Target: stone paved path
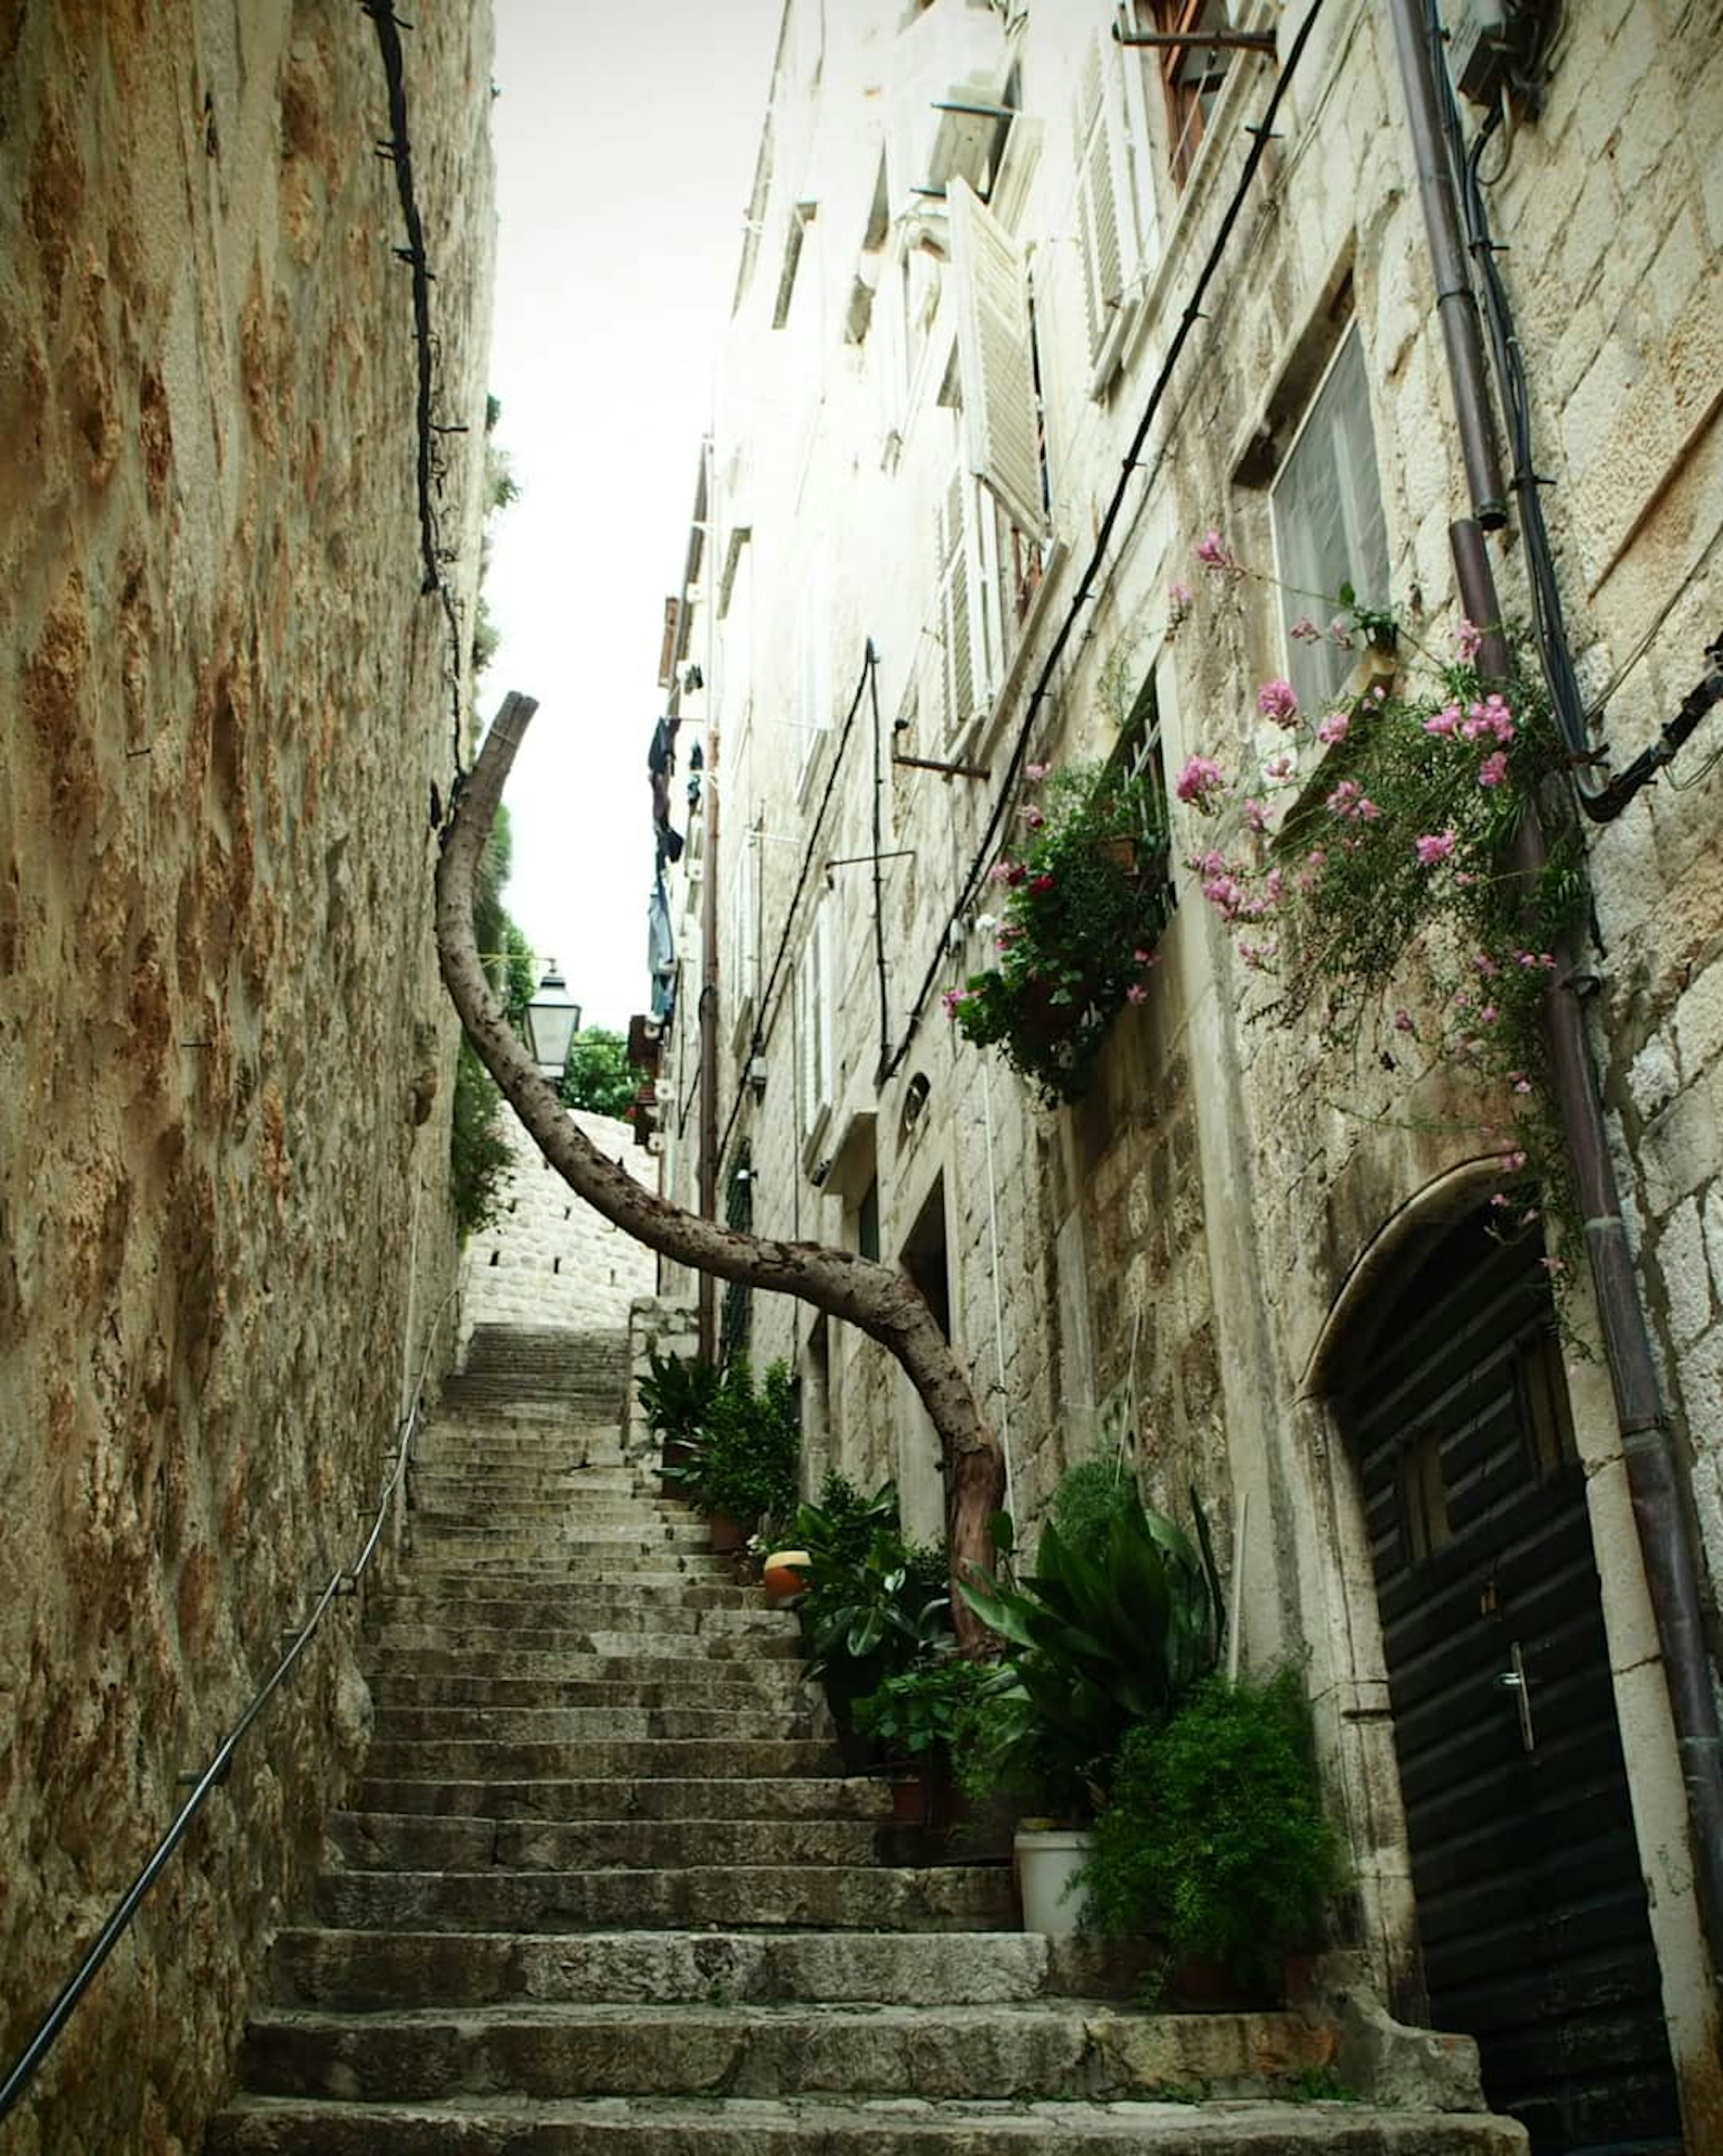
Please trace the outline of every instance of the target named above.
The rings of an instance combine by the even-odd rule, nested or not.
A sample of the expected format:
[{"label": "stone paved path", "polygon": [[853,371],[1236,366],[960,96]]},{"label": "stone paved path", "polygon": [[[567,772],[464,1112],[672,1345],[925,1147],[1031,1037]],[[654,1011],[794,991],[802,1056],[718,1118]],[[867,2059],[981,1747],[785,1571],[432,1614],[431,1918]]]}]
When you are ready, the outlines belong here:
[{"label": "stone paved path", "polygon": [[397,1589],[367,1613],[377,1733],[355,1809],[337,1817],[314,1920],[280,1933],[242,2061],[245,2091],[211,2126],[209,2156],[944,2156],[1148,2149],[1368,2152],[1373,2156],[1514,2156],[1520,2129],[1495,2118],[1269,2099],[1327,2056],[1328,2036],[1289,2015],[1146,2016],[1129,2008],[1130,1956],[1089,1942],[1054,1943],[1018,1933],[1008,1872],[984,1864],[891,1865],[883,1787],[844,1775],[818,1693],[802,1679],[795,1626],[706,1552],[704,1527],[623,1453],[617,1433],[624,1363],[618,1336],[476,1336],[474,1359],[423,1439],[413,1477],[411,1553]]}]

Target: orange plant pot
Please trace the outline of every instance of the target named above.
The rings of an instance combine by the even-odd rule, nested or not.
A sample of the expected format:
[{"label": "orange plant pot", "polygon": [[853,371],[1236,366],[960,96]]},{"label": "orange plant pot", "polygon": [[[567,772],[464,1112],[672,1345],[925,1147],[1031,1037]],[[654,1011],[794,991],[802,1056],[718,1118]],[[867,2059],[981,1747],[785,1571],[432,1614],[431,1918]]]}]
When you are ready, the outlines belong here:
[{"label": "orange plant pot", "polygon": [[809,1562],[808,1552],[798,1550],[787,1550],[771,1553],[766,1559],[762,1579],[767,1595],[775,1601],[787,1600],[804,1591],[808,1583],[804,1571]]}]

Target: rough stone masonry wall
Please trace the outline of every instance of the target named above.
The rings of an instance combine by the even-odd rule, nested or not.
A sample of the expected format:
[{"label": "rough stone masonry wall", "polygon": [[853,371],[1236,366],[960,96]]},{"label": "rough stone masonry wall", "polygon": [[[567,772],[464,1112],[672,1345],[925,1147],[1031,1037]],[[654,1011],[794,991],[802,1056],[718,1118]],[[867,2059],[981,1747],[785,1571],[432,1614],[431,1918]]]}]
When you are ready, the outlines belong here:
[{"label": "rough stone masonry wall", "polygon": [[[162,0],[149,5],[0,9],[0,2051],[9,2062],[184,1796],[177,1776],[207,1761],[320,1584],[355,1551],[415,1357],[454,1266],[447,1198],[448,1034],[429,931],[430,786],[447,788],[454,743],[443,612],[420,593],[411,277],[392,251],[403,238],[376,27],[351,0]],[[349,1599],[213,1799],[6,2130],[10,2153],[192,2149],[224,2076],[266,1931],[303,1892],[328,1804],[365,1728]],[[454,424],[442,533],[470,602],[492,235],[488,8],[426,8],[405,39],[410,122],[442,352],[438,417]]]},{"label": "rough stone masonry wall", "polygon": [[[545,1159],[506,1103],[501,1111],[514,1163],[500,1193],[500,1212],[490,1226],[470,1237],[462,1257],[460,1332],[464,1341],[479,1324],[510,1324],[546,1327],[623,1329],[635,1300],[654,1294],[657,1268],[655,1257],[576,1195]],[[608,1158],[619,1161],[648,1188],[658,1187],[658,1158],[635,1144],[631,1126],[612,1118],[574,1111],[573,1122]]]}]

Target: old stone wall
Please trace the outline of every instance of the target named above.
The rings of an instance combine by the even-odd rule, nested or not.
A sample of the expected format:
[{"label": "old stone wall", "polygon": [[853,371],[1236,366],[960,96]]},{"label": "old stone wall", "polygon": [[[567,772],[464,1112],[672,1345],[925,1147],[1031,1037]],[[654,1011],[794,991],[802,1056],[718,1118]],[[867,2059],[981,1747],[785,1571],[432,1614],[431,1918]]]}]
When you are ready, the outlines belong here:
[{"label": "old stone wall", "polygon": [[[478,1324],[500,1324],[577,1328],[623,1327],[633,1301],[654,1292],[657,1265],[654,1254],[616,1228],[572,1191],[547,1163],[505,1102],[501,1110],[514,1163],[499,1190],[499,1214],[488,1227],[470,1237],[461,1256],[460,1332],[464,1342]],[[573,1122],[608,1158],[621,1161],[644,1186],[657,1187],[657,1158],[635,1144],[631,1125],[576,1110]]]},{"label": "old stone wall", "polygon": [[[1151,684],[1168,778],[1197,751],[1251,768],[1284,739],[1258,711],[1258,685],[1288,670],[1272,494],[1335,353],[1357,336],[1401,655],[1449,651],[1459,615],[1448,529],[1466,493],[1388,9],[1359,3],[1323,8],[1292,68],[1305,12],[1242,5],[1228,19],[1279,35],[1275,58],[1238,57],[1203,107],[1200,147],[1176,172],[1159,59],[1120,53],[1100,0],[988,12],[937,0],[925,10],[789,11],[720,389],[705,540],[720,568],[701,700],[723,785],[720,1127],[751,1142],[758,1224],[860,1248],[867,1190],[883,1258],[926,1261],[933,1216],[951,1332],[1013,1463],[1013,1509],[1031,1533],[1068,1463],[1123,1445],[1152,1497],[1177,1515],[1197,1488],[1239,1595],[1246,1664],[1297,1657],[1309,1672],[1379,1973],[1403,1974],[1414,1939],[1381,1635],[1355,1472],[1323,1400],[1338,1312],[1443,1204],[1479,1204],[1500,1177],[1504,1108],[1415,1044],[1440,1021],[1413,967],[1400,988],[1418,1032],[1367,1026],[1350,1045],[1277,1019],[1273,991],[1186,876],[1143,1006],[1116,1022],[1085,1102],[1050,1110],[946,1024],[936,995],[989,960],[991,886],[966,884],[1021,831],[1014,753],[1051,763],[1105,757]],[[1564,16],[1541,103],[1484,145],[1482,167],[1523,352],[1560,581],[1583,682],[1618,770],[1650,741],[1705,670],[1722,528],[1722,21],[1714,4],[1602,0]],[[1714,713],[1659,786],[1587,839],[1598,931],[1592,1023],[1650,1313],[1714,1585],[1723,1556],[1723,993]],[[1682,1851],[1679,1783],[1608,1386],[1578,1360],[1568,1373],[1673,2047],[1699,2139],[1715,2114],[1715,2033]],[[918,1530],[938,1514],[923,1421],[878,1348],[762,1299],[758,1352],[797,1351],[823,1404],[821,1451],[864,1480],[895,1471]],[[970,428],[976,412],[1040,436],[1047,531],[1038,545],[997,509],[998,434]],[[923,123],[938,97],[1020,105],[996,166]],[[983,188],[996,228],[992,267],[960,260],[957,216],[925,186],[941,157]],[[1035,399],[997,357],[1013,278],[1033,297]],[[1283,77],[1293,76],[1255,182],[1234,201],[1254,126]],[[1495,548],[1506,607],[1527,611],[1524,538],[1515,528]],[[1244,573],[1205,576],[1192,548],[1218,527]],[[1212,826],[1173,806],[1174,858],[1213,844]],[[1132,475],[1107,547],[1090,557],[1123,464]],[[856,668],[870,645],[879,665],[851,725]],[[691,1188],[695,1151],[667,1161],[672,1188]],[[1583,1282],[1567,1313],[1576,1337],[1592,1325]],[[987,333],[965,311],[986,285]]]},{"label": "old stone wall", "polygon": [[[390,113],[375,25],[338,0],[181,0],[127,9],[85,1],[0,16],[0,2053],[16,2054],[150,1848],[325,1580],[356,1553],[409,1382],[428,1348],[447,1353],[454,1245],[447,1197],[449,1040],[429,932],[432,785],[447,795],[455,746],[449,622],[421,588],[412,292],[394,165],[377,154]],[[363,1743],[367,1708],[351,1653],[356,1602],[344,1599],[300,1674],[255,1730],[8,2127],[8,2150],[192,2150],[223,2082],[268,1931],[303,1894],[328,1806]],[[492,234],[488,9],[424,9],[403,41],[413,175],[433,272],[437,418],[472,431],[444,436],[440,536],[458,613],[474,595]]]}]

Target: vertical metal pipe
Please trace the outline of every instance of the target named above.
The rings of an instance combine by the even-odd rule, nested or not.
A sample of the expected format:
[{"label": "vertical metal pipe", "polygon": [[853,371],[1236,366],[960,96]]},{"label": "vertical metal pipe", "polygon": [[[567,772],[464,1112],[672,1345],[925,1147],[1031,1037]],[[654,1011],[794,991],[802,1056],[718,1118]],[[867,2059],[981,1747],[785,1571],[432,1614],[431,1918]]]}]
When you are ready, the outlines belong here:
[{"label": "vertical metal pipe", "polygon": [[[1599,1087],[1573,983],[1575,968],[1571,939],[1567,940],[1545,1008],[1556,1106],[1566,1137],[1612,1383],[1633,1512],[1658,1636],[1687,1804],[1696,1897],[1715,1983],[1723,1980],[1723,1748],[1705,1634],[1693,1522],[1686,1489],[1675,1459],[1604,1128]],[[1505,679],[1509,660],[1499,595],[1481,530],[1469,518],[1450,525],[1450,542],[1463,607],[1470,620],[1485,629],[1479,655],[1484,676]],[[1547,856],[1536,807],[1528,803],[1510,857],[1515,871],[1535,875]]]},{"label": "vertical metal pipe", "polygon": [[[704,803],[706,819],[702,910],[702,956],[699,1013],[700,1080],[699,1210],[704,1219],[715,1220],[719,1145],[717,1019],[720,998],[717,899],[720,864],[720,808],[722,789],[718,769],[719,742],[715,728],[709,728]],[[702,1270],[697,1281],[698,1353],[707,1363],[715,1359],[717,1343],[715,1276]]]},{"label": "vertical metal pipe", "polygon": [[874,953],[878,999],[879,1056],[875,1083],[883,1086],[890,1054],[890,1033],[883,891],[883,813],[885,782],[882,721],[879,701],[877,657],[870,638],[867,642],[866,653],[873,732],[873,767],[872,868]]},{"label": "vertical metal pipe", "polygon": [[1479,313],[1471,280],[1440,118],[1423,0],[1389,0],[1437,292],[1438,303],[1473,515],[1485,531],[1501,529],[1507,521],[1505,491],[1491,422]]}]

